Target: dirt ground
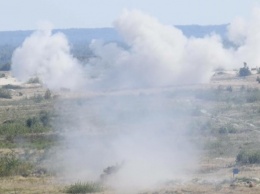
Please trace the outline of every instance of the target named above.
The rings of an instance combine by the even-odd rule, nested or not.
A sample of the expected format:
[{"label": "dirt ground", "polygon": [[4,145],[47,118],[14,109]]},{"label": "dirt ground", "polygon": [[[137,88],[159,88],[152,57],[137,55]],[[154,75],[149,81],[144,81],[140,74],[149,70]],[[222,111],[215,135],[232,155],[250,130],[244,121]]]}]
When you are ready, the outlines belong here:
[{"label": "dirt ground", "polygon": [[[260,165],[254,164],[238,165],[236,162],[236,155],[239,150],[241,145],[249,144],[255,147],[260,147],[260,133],[259,112],[255,112],[249,115],[248,111],[256,107],[260,107],[259,101],[244,105],[243,107],[239,106],[232,102],[227,104],[218,102],[218,104],[212,104],[212,102],[203,102],[199,101],[198,105],[203,108],[200,114],[203,118],[205,117],[214,119],[218,118],[223,122],[235,124],[239,125],[238,129],[242,132],[227,134],[230,145],[220,143],[220,148],[208,150],[206,154],[199,159],[199,167],[186,179],[171,180],[162,184],[157,189],[138,192],[141,194],[221,194],[260,194]],[[164,91],[171,91],[177,88],[182,88],[194,90],[216,88],[224,88],[231,86],[233,90],[240,90],[243,86],[247,87],[260,89],[260,85],[256,80],[257,75],[252,75],[244,78],[238,77],[233,73],[223,73],[214,75],[209,84],[178,86],[163,88],[155,88],[143,90],[134,90],[116,91],[105,93],[65,94],[62,90],[55,95],[65,98],[81,96],[96,98],[94,96],[107,95],[119,95],[126,94],[130,95],[143,94],[151,94]],[[31,175],[26,177],[20,176],[0,177],[0,193],[26,193],[64,193],[65,183],[61,183],[55,176],[51,175],[36,176]],[[10,109],[19,112],[23,111],[26,114],[31,114],[47,106],[43,103],[40,103],[32,105],[28,104],[23,104],[22,99],[32,97],[38,94],[44,94],[45,89],[38,85],[34,85],[26,84],[20,89],[11,91],[13,98],[10,100],[4,99],[0,99],[0,123],[11,118],[14,114],[6,114]],[[0,79],[0,86],[10,84],[23,85],[14,79],[7,73],[7,77]],[[218,116],[207,115],[213,109],[217,112]],[[239,173],[233,176],[233,173],[233,168],[239,168]],[[1,154],[8,152],[9,149],[1,148],[0,151]],[[223,136],[218,135],[211,138],[217,138],[219,142]],[[106,194],[115,193],[111,190],[101,192]],[[243,131],[242,127],[246,128],[247,132]],[[20,91],[24,95],[19,95]],[[224,109],[228,105],[228,110]],[[230,148],[230,152],[226,151]]]}]

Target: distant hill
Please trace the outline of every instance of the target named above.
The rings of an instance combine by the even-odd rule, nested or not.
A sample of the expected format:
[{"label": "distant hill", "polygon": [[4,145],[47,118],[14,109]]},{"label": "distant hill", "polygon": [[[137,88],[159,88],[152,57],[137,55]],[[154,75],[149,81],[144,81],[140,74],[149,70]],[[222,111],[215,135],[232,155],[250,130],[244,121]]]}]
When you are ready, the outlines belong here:
[{"label": "distant hill", "polygon": [[207,35],[210,35],[211,33],[215,33],[220,35],[223,39],[226,39],[227,28],[228,24],[224,24],[220,25],[203,25],[205,26],[199,25],[180,25],[174,26],[182,30],[183,34],[188,37],[194,37],[201,38]]},{"label": "distant hill", "polygon": [[[61,32],[65,34],[69,41],[72,46],[72,54],[80,60],[84,60],[92,55],[92,51],[87,49],[87,45],[94,39],[99,39],[105,42],[116,42],[124,46],[123,40],[114,28],[89,28],[83,29],[56,29],[52,32]],[[26,37],[30,36],[33,31],[0,31],[0,70],[5,65],[10,66],[11,56],[16,47],[20,46]],[[196,37],[200,38],[213,33],[217,33],[223,38],[225,43],[226,36],[226,32],[227,24],[221,25],[210,25],[206,26],[194,25],[179,25],[175,27],[179,28],[183,32],[185,36],[190,37]]]},{"label": "distant hill", "polygon": [[[89,43],[93,39],[101,39],[105,42],[121,42],[122,39],[114,28],[82,28],[78,29],[57,29],[53,32],[61,32],[65,34],[70,42],[70,43],[74,44],[83,43]],[[202,37],[206,35],[210,34],[214,32],[218,34],[223,37],[225,37],[227,24],[221,25],[210,25],[206,26],[194,25],[179,25],[175,27],[179,28],[183,32],[185,36],[190,37],[192,36],[197,37]],[[29,36],[33,31],[0,31],[0,45],[7,45],[18,46],[23,42],[25,38]]]},{"label": "distant hill", "polygon": [[[74,44],[75,42],[76,44],[81,42],[88,43],[92,40],[95,39],[101,39],[106,42],[116,41],[121,41],[121,39],[115,29],[111,28],[88,28],[84,29],[57,29],[53,30],[54,34],[56,32],[60,32],[64,33],[67,37],[70,43]],[[0,45],[12,45],[17,46],[21,44],[24,40],[24,39],[34,32],[29,30],[27,31],[0,31]]]}]

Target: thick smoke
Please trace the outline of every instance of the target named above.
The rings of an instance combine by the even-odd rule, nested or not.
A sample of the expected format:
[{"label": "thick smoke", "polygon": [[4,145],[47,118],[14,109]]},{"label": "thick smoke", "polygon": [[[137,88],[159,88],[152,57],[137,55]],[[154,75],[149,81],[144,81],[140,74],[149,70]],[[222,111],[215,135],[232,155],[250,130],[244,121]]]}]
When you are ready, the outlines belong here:
[{"label": "thick smoke", "polygon": [[[186,174],[183,170],[193,170],[196,164],[196,156],[197,152],[187,138],[187,128],[185,120],[186,116],[181,113],[176,112],[176,107],[181,109],[182,105],[168,104],[170,100],[167,96],[159,93],[153,94],[145,94],[141,95],[137,92],[136,94],[123,94],[112,96],[103,96],[75,101],[64,101],[58,106],[63,110],[60,118],[69,122],[71,126],[67,127],[66,144],[66,148],[61,159],[64,162],[58,163],[67,166],[63,172],[65,176],[73,180],[100,180],[104,169],[108,167],[118,168],[118,172],[104,173],[103,176],[105,183],[124,193],[136,190],[154,187],[161,181],[171,180],[175,178],[186,178]],[[67,107],[72,107],[73,115],[67,115]]]},{"label": "thick smoke", "polygon": [[249,21],[244,20],[246,19],[240,18],[236,18],[230,25],[228,31],[228,35],[231,41],[235,43],[237,47],[233,53],[233,59],[235,64],[241,64],[242,61],[246,61],[250,65],[255,67],[260,65],[260,57],[258,53],[260,52],[260,32],[259,34],[260,28],[260,8],[258,7],[254,8],[253,12]]},{"label": "thick smoke", "polygon": [[[114,43],[105,44],[97,40],[93,41],[90,46],[95,56],[89,60],[87,64],[82,65],[71,55],[68,42],[62,33],[53,34],[49,31],[38,31],[32,34],[14,53],[12,61],[12,68],[13,74],[22,80],[26,80],[35,75],[39,76],[47,87],[54,89],[65,87],[86,92],[93,90],[100,90],[104,92],[85,98],[73,98],[60,101],[57,105],[61,120],[56,125],[65,131],[65,148],[61,152],[60,166],[64,166],[63,172],[65,176],[77,180],[99,180],[104,168],[112,166],[116,169],[112,175],[105,177],[106,183],[124,193],[134,188],[138,190],[156,185],[158,182],[186,175],[186,170],[195,166],[197,151],[189,141],[187,121],[191,104],[187,103],[183,104],[183,99],[174,100],[169,98],[160,91],[160,86],[203,83],[209,82],[214,68],[221,67],[227,68],[240,67],[244,61],[257,65],[260,61],[259,52],[260,47],[259,24],[259,15],[256,10],[249,22],[239,19],[231,23],[228,29],[228,36],[234,47],[227,47],[223,45],[221,37],[214,33],[203,38],[186,38],[181,31],[172,26],[167,26],[162,24],[154,18],[139,11],[125,11],[115,23],[115,27],[124,38],[126,46],[122,47]],[[156,91],[144,89],[157,87]],[[109,92],[112,88],[114,92]]]},{"label": "thick smoke", "polygon": [[166,26],[160,23],[156,19],[137,11],[130,12],[126,11],[115,23],[115,27],[123,37],[130,49],[124,50],[119,48],[115,45],[103,45],[98,42],[93,42],[91,47],[97,56],[101,57],[93,62],[104,70],[107,65],[106,71],[99,75],[103,77],[100,85],[104,86],[103,80],[107,84],[111,84],[111,87],[121,88],[136,87],[153,87],[192,83],[203,83],[208,82],[212,74],[212,70],[220,65],[225,66],[229,65],[230,61],[229,54],[223,47],[220,36],[214,35],[202,39],[191,38],[191,39],[186,38],[180,30],[171,26]]},{"label": "thick smoke", "polygon": [[16,49],[13,54],[12,59],[12,72],[15,77],[23,82],[28,81],[29,78],[37,76],[43,81],[45,85],[51,89],[58,89],[62,87],[73,89],[81,88],[84,83],[83,80],[83,71],[82,67],[79,63],[70,53],[70,48],[67,40],[65,36],[60,33],[52,34],[50,29],[46,28],[35,32],[23,42],[22,46]]}]

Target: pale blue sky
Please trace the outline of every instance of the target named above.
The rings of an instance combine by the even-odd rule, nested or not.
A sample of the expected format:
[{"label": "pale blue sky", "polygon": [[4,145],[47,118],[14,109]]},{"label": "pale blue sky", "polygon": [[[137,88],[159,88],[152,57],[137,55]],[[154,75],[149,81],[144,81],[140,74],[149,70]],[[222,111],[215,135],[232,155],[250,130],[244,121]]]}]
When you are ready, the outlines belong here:
[{"label": "pale blue sky", "polygon": [[260,0],[178,0],[0,0],[0,31],[7,30],[17,30],[36,29],[39,23],[43,21],[48,21],[52,23],[55,28],[82,28],[105,27],[110,27],[115,19],[121,14],[123,9],[138,9],[155,17],[163,23],[173,25],[198,24],[202,25],[215,24],[221,24],[228,23],[238,16],[248,18],[253,7],[260,4]]}]

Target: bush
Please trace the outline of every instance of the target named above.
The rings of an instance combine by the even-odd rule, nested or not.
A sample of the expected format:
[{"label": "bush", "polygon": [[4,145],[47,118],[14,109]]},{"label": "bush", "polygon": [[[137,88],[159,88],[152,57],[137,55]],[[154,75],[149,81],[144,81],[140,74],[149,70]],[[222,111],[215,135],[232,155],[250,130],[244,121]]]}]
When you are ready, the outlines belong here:
[{"label": "bush", "polygon": [[252,90],[247,92],[248,93],[246,97],[246,102],[251,103],[256,102],[260,100],[260,91],[256,90]]},{"label": "bush", "polygon": [[2,86],[3,89],[21,89],[21,86],[9,84]]},{"label": "bush", "polygon": [[260,82],[260,77],[258,76],[257,76],[256,80],[259,84]]},{"label": "bush", "polygon": [[93,182],[87,183],[83,183],[79,182],[74,184],[73,184],[67,187],[65,191],[67,193],[77,194],[84,193],[91,193],[102,192],[104,189],[103,188],[100,184],[96,183],[91,183]]},{"label": "bush", "polygon": [[240,88],[241,93],[242,92],[246,90],[246,88],[243,84]]},{"label": "bush", "polygon": [[14,153],[9,153],[7,154],[6,154],[1,157],[0,158],[0,176],[10,176],[17,175],[28,176],[30,172],[32,169],[32,165],[23,161],[16,156],[15,155]]},{"label": "bush", "polygon": [[239,76],[242,77],[251,75],[251,71],[249,69],[247,65],[248,64],[244,62],[244,67],[240,68],[239,72]]},{"label": "bush", "polygon": [[232,86],[228,86],[226,89],[227,91],[232,92],[233,90]]},{"label": "bush", "polygon": [[0,135],[18,137],[22,135],[34,133],[41,133],[48,132],[52,129],[49,127],[45,127],[42,125],[41,124],[38,119],[36,120],[32,118],[30,118],[25,121],[19,121],[12,123],[8,123],[0,125]]},{"label": "bush", "polygon": [[242,164],[260,164],[260,150],[254,150],[250,151],[246,150],[241,150],[238,154],[236,158],[236,162]]},{"label": "bush", "polygon": [[44,95],[44,99],[47,100],[51,99],[51,91],[48,89],[47,89]]},{"label": "bush", "polygon": [[26,120],[26,126],[29,128],[40,126],[46,127],[50,126],[50,124],[51,116],[49,112],[45,111],[40,111],[39,116],[35,116],[31,117]]},{"label": "bush", "polygon": [[257,70],[257,74],[260,74],[260,68],[255,69]]},{"label": "bush", "polygon": [[44,97],[40,94],[36,94],[38,95],[34,95],[31,99],[36,103],[39,103],[43,101],[44,99]]},{"label": "bush", "polygon": [[12,99],[10,98],[12,98],[11,93],[9,90],[0,88],[0,98]]},{"label": "bush", "polygon": [[30,128],[38,124],[39,122],[37,118],[35,117],[31,117],[33,118],[28,118],[26,121],[26,126]]},{"label": "bush", "polygon": [[228,133],[232,134],[237,133],[237,131],[234,127],[230,125],[231,126],[223,126],[218,129],[219,134],[228,134]]},{"label": "bush", "polygon": [[50,126],[50,123],[51,117],[50,113],[46,112],[48,111],[41,111],[39,115],[39,118],[41,122],[44,127],[49,126]]},{"label": "bush", "polygon": [[40,79],[37,77],[32,77],[34,78],[30,78],[27,83],[31,84],[40,83],[41,83]]}]

